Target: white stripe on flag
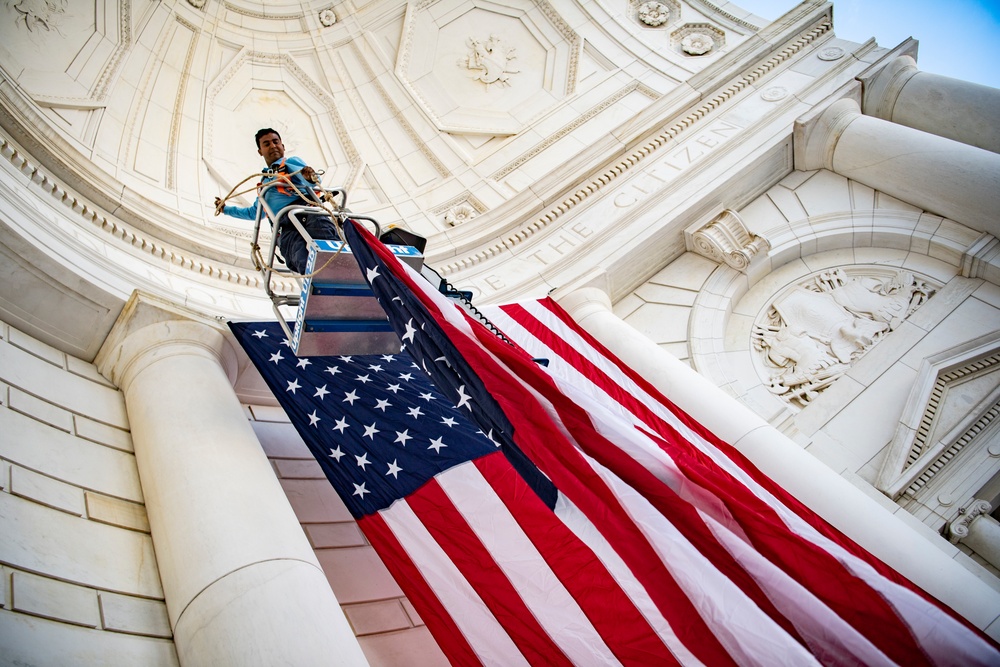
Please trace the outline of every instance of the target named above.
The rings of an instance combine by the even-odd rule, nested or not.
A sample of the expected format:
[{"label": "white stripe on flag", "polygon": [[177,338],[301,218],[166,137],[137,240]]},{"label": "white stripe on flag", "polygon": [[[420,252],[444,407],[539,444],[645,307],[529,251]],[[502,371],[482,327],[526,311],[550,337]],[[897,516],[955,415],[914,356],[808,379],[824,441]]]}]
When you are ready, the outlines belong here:
[{"label": "white stripe on flag", "polygon": [[444,551],[440,549],[434,539],[405,501],[397,501],[389,508],[379,512],[402,546],[413,565],[418,569],[444,607],[451,612],[451,617],[483,663],[500,667],[529,664],[504,629]]},{"label": "white stripe on flag", "polygon": [[645,587],[637,580],[630,569],[591,521],[561,493],[557,500],[555,511],[560,520],[582,541],[596,554],[612,576],[634,603],[639,611],[679,662],[687,667],[705,667],[702,663],[683,645],[646,591]]},{"label": "white stripe on flag", "polygon": [[550,569],[544,566],[545,560],[519,526],[487,481],[471,462],[452,468],[437,476],[437,481],[461,513],[507,577],[538,622],[569,659],[578,665],[590,664],[613,665],[620,664],[574,599]]}]

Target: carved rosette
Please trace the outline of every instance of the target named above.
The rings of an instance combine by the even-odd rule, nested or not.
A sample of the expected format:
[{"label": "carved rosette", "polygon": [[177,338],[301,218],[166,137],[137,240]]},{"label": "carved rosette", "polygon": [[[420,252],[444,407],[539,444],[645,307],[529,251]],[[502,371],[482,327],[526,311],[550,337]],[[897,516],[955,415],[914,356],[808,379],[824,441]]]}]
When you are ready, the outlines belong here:
[{"label": "carved rosette", "polygon": [[697,57],[706,55],[722,48],[725,44],[725,33],[708,23],[694,23],[685,25],[671,34],[671,43],[682,53],[689,56]]},{"label": "carved rosette", "polygon": [[767,375],[765,383],[770,391],[794,406],[804,407],[847,372],[864,353],[892,331],[932,296],[935,290],[924,280],[907,271],[877,267],[852,267],[825,271],[786,290],[772,302],[755,324],[751,336],[753,347],[759,354],[758,360]]},{"label": "carved rosette", "polygon": [[727,209],[708,224],[692,233],[691,242],[694,251],[719,263],[723,263],[741,272],[745,272],[755,257],[762,256],[770,249],[770,244],[766,239],[749,231],[749,230],[735,211]]},{"label": "carved rosette", "polygon": [[445,213],[444,220],[450,226],[454,227],[471,220],[476,217],[477,213],[476,209],[467,204],[461,204],[451,208]]},{"label": "carved rosette", "polygon": [[319,11],[318,15],[318,19],[321,25],[325,27],[331,27],[338,21],[335,13],[332,8],[326,8]]}]

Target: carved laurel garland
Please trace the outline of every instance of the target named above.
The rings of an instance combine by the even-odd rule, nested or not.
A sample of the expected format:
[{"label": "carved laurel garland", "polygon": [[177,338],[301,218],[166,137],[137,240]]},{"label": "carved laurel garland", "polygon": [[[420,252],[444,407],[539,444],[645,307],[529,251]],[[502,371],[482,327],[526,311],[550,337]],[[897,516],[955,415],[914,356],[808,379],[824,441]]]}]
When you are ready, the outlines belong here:
[{"label": "carved laurel garland", "polygon": [[858,359],[886,335],[895,329],[933,295],[935,288],[925,279],[906,271],[882,267],[849,267],[825,271],[798,283],[777,296],[754,325],[751,340],[761,365],[768,375],[765,382],[770,391],[791,405],[804,407],[845,374]]},{"label": "carved laurel garland", "polygon": [[[259,274],[237,271],[231,266],[218,266],[202,258],[186,255],[174,247],[149,239],[119,221],[112,220],[96,211],[70,193],[39,167],[24,156],[6,138],[0,137],[0,154],[41,189],[81,217],[84,221],[126,244],[153,257],[209,277],[233,284],[259,288],[262,284]],[[295,287],[290,282],[286,285],[275,285],[276,289],[291,290]]]},{"label": "carved laurel garland", "polygon": [[679,135],[721,107],[735,96],[833,28],[829,18],[822,18],[818,24],[764,63],[745,74],[724,90],[699,106],[682,119],[666,128],[646,143],[632,151],[630,155],[615,164],[551,208],[546,213],[507,237],[479,252],[441,267],[438,271],[445,276],[481,263],[520,244],[558,219],[563,215],[631,170]]}]

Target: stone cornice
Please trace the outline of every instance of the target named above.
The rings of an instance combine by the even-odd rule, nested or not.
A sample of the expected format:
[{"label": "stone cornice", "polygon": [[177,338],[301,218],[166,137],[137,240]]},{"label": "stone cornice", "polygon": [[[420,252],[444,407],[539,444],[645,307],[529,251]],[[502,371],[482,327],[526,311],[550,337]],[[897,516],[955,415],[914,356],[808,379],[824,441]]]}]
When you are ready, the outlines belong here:
[{"label": "stone cornice", "polygon": [[[582,183],[578,182],[574,189],[554,198],[554,203],[545,206],[539,215],[503,232],[495,242],[438,267],[442,275],[451,275],[482,263],[513,249],[560,219],[566,214],[595,195],[604,194],[606,188],[620,177],[630,175],[632,169],[641,165],[649,158],[657,156],[660,149],[670,145],[674,139],[724,108],[730,100],[803,50],[832,29],[832,23],[828,14],[824,14],[762,63],[738,76],[728,85],[697,104],[681,117],[673,116],[669,125],[662,125],[648,134],[612,162]],[[742,62],[746,54],[739,53],[733,56]],[[710,79],[719,80],[717,75]]]}]

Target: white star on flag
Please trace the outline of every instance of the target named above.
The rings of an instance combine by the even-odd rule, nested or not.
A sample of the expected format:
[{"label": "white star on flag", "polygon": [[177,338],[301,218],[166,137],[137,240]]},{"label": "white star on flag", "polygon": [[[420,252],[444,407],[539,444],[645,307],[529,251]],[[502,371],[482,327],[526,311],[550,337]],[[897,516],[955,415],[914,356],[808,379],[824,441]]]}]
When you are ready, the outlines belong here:
[{"label": "white star on flag", "polygon": [[378,267],[372,267],[367,270],[366,275],[368,282],[370,283],[374,282],[375,278],[379,277]]},{"label": "white star on flag", "polygon": [[458,422],[451,417],[442,417],[441,423],[450,427],[454,427]]},{"label": "white star on flag", "polygon": [[414,342],[414,334],[416,333],[416,329],[412,325],[412,318],[405,324],[405,332],[401,339],[407,341]]},{"label": "white star on flag", "polygon": [[423,413],[417,405],[413,407],[408,409],[407,411],[409,415],[415,418],[419,418]]},{"label": "white star on flag", "polygon": [[334,377],[337,373],[341,372],[340,368],[335,366],[331,366],[327,367],[326,372],[330,373]]},{"label": "white star on flag", "polygon": [[345,417],[338,420],[332,430],[341,432],[342,434],[345,429],[349,427]]},{"label": "white star on flag", "polygon": [[333,458],[339,463],[341,457],[345,455],[338,445],[338,447],[330,450],[329,457]]},{"label": "white star on flag", "polygon": [[355,455],[357,461],[357,465],[363,469],[361,470],[365,470],[365,466],[369,465],[371,463],[367,459],[367,451],[363,455],[359,456]]},{"label": "white star on flag", "polygon": [[280,361],[284,359],[284,358],[281,354],[281,353],[280,349],[273,354],[271,355],[270,360],[276,364]]},{"label": "white star on flag", "polygon": [[326,394],[331,393],[326,389],[327,385],[323,385],[322,387],[317,388],[314,397],[317,397],[323,400]]},{"label": "white star on flag", "polygon": [[413,438],[408,433],[408,429],[401,432],[396,432],[397,437],[394,441],[394,443],[398,442],[405,447],[406,445],[406,441]]},{"label": "white star on flag", "polygon": [[316,427],[317,423],[321,420],[317,413],[316,409],[310,414],[308,415],[310,422],[310,426]]},{"label": "white star on flag", "polygon": [[312,363],[308,358],[300,358],[296,365],[299,368],[304,369]]},{"label": "white star on flag", "polygon": [[460,408],[464,406],[471,411],[471,406],[470,402],[471,396],[465,394],[465,385],[463,384],[457,389],[460,399],[455,408]]},{"label": "white star on flag", "polygon": [[298,378],[288,381],[288,387],[285,392],[290,392],[295,395],[297,389],[302,387],[298,383]]},{"label": "white star on flag", "polygon": [[259,339],[268,337],[266,331],[264,330],[259,330],[255,332],[251,335]]},{"label": "white star on flag", "polygon": [[374,435],[381,431],[376,428],[376,423],[372,422],[374,423],[369,426],[365,426],[365,431],[362,437],[368,437],[374,441]]},{"label": "white star on flag", "polygon": [[432,393],[428,392],[420,394],[420,398],[421,398],[427,401],[435,400],[436,398]]},{"label": "white star on flag", "polygon": [[433,449],[436,453],[440,453],[441,448],[448,447],[443,442],[443,438],[439,437],[431,440],[431,444],[427,449]]},{"label": "white star on flag", "polygon": [[365,489],[365,482],[359,485],[355,483],[354,486],[355,490],[352,495],[357,495],[363,499],[365,494],[371,492]]},{"label": "white star on flag", "polygon": [[387,399],[379,399],[376,403],[375,408],[385,412],[386,408],[393,406]]},{"label": "white star on flag", "polygon": [[392,462],[388,464],[388,471],[385,476],[391,475],[398,480],[398,472],[403,471],[397,464],[397,460],[393,460]]},{"label": "white star on flag", "polygon": [[345,394],[345,398],[343,402],[349,402],[353,406],[354,401],[358,400],[359,396],[357,395],[356,391],[352,390],[351,392]]}]

